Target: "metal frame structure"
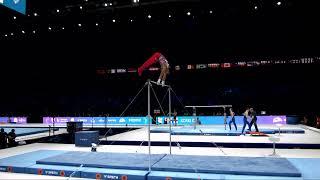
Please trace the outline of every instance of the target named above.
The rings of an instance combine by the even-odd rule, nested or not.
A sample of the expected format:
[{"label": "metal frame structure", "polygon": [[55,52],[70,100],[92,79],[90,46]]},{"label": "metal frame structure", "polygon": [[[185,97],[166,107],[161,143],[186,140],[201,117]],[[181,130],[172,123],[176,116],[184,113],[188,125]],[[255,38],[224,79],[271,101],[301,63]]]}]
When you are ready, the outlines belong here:
[{"label": "metal frame structure", "polygon": [[191,106],[193,105],[190,106],[185,106],[185,108],[193,108],[194,125],[194,129],[196,129],[196,125],[197,123],[196,119],[197,117],[196,112],[196,108],[223,108],[225,113],[225,109],[228,107],[230,107],[231,109],[232,105],[212,105],[210,106],[196,105]]},{"label": "metal frame structure", "polygon": [[[148,87],[148,116],[147,114],[148,120],[148,140],[149,158],[149,172],[151,172],[151,135],[150,131],[151,123],[151,104],[150,97],[151,95],[150,90],[153,84],[159,85],[159,84],[154,81],[152,81],[149,79],[146,84]],[[172,142],[171,133],[172,129],[171,124],[171,90],[172,92],[171,86],[167,85],[161,85],[160,86],[168,88],[169,104],[169,137],[170,137],[169,141],[169,145],[170,149],[169,150],[171,155],[172,151]]]}]

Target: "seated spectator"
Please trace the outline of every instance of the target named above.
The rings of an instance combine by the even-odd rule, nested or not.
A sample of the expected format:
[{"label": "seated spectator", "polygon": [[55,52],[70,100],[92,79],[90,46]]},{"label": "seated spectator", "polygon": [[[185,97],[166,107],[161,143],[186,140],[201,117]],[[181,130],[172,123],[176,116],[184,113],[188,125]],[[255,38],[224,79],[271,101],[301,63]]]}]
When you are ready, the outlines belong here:
[{"label": "seated spectator", "polygon": [[16,136],[15,131],[13,128],[9,134],[8,132],[8,147],[12,147],[16,146],[16,140],[15,142]]},{"label": "seated spectator", "polygon": [[1,128],[0,133],[0,149],[3,149],[7,147],[7,133],[3,130],[5,129]]}]

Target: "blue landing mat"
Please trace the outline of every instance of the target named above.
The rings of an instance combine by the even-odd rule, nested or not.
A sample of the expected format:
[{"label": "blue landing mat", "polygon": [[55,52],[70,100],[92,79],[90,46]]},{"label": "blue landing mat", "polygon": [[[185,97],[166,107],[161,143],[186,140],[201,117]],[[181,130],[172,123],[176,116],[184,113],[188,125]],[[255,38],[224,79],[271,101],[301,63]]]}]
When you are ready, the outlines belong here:
[{"label": "blue landing mat", "polygon": [[288,158],[289,161],[296,167],[300,170],[302,175],[304,179],[315,180],[317,179],[318,180],[320,179],[320,173],[319,169],[320,165],[320,159],[312,158]]},{"label": "blue landing mat", "polygon": [[186,180],[184,179],[191,180],[200,180],[198,179],[205,180],[221,179],[226,180],[303,180],[303,178],[301,177],[289,177],[269,176],[259,176],[239,175],[220,174],[216,174],[196,173],[176,172],[175,172],[153,171],[151,172],[150,172],[148,176],[148,180],[162,180],[166,179],[171,180]]},{"label": "blue landing mat", "polygon": [[7,171],[20,173],[24,173],[25,171],[25,167],[31,166],[36,164],[36,160],[39,159],[46,158],[52,156],[53,156],[67,152],[65,151],[59,151],[43,150],[39,150],[41,151],[36,151],[28,153],[18,155],[1,159],[0,160],[0,171],[7,172]]},{"label": "blue landing mat", "polygon": [[62,176],[66,177],[71,175],[74,171],[75,172],[72,177],[76,177],[89,178],[96,179],[98,173],[101,177],[101,179],[107,178],[108,179],[126,177],[132,179],[132,180],[145,179],[148,173],[147,171],[132,170],[124,169],[111,169],[93,168],[73,166],[49,165],[40,164],[36,164],[36,161],[40,159],[56,156],[57,155],[66,153],[66,151],[39,150],[41,151],[36,151],[9,157],[7,158],[0,159],[0,172],[4,172],[25,173],[32,174],[58,176]]},{"label": "blue landing mat", "polygon": [[191,156],[171,155],[167,155],[160,161],[153,166],[152,169],[158,171],[184,172],[199,173],[223,174],[244,175],[269,176],[301,177],[301,173],[285,158],[247,157],[239,157],[217,156]]},{"label": "blue landing mat", "polygon": [[[72,151],[55,156],[53,156],[36,161],[37,164],[55,165],[70,166],[78,166],[82,165],[85,167],[110,168],[113,169],[118,169],[141,170],[148,170],[149,160],[149,156],[146,154],[139,154],[117,153],[106,153],[94,152],[96,153],[88,152],[75,152]],[[155,154],[151,156],[151,165],[155,164],[162,159],[166,155],[162,154]]]},{"label": "blue landing mat", "polygon": [[[245,157],[210,156],[192,156],[170,155],[152,155],[151,162],[153,170],[160,171],[183,172],[187,172],[192,173],[196,172],[201,173],[222,174],[245,175],[268,176],[300,177],[301,173],[285,158],[267,158],[261,157],[257,158]],[[86,167],[94,167],[116,169],[139,170],[148,170],[148,155],[142,154],[132,154],[110,153],[75,152],[69,152],[36,161],[38,165],[44,164],[49,165],[74,166],[79,166],[82,164]]]}]

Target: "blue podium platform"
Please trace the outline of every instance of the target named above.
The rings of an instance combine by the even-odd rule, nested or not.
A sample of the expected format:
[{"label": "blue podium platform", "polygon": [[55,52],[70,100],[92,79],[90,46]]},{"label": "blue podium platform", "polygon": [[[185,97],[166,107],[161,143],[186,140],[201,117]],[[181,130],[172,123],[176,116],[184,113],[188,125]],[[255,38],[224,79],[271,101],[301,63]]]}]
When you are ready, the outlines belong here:
[{"label": "blue podium platform", "polygon": [[[195,129],[192,127],[183,127],[179,128],[172,128],[171,133],[173,135],[192,135],[213,136],[240,136],[241,134],[242,127],[238,127],[238,131],[237,132],[234,128],[231,130],[227,129],[227,131],[220,127],[198,127]],[[280,133],[291,134],[303,134],[306,132],[302,129],[298,128],[292,128],[288,129],[280,129]],[[154,128],[149,131],[152,133],[169,133],[169,127],[161,127],[157,128]],[[268,134],[274,134],[279,133],[279,129],[261,129],[259,130],[261,133]],[[244,132],[249,133],[248,129]],[[255,128],[251,129],[254,130],[254,129]]]},{"label": "blue podium platform", "polygon": [[91,147],[92,145],[92,143],[98,144],[99,142],[99,131],[80,131],[75,133],[75,146],[82,147]]}]

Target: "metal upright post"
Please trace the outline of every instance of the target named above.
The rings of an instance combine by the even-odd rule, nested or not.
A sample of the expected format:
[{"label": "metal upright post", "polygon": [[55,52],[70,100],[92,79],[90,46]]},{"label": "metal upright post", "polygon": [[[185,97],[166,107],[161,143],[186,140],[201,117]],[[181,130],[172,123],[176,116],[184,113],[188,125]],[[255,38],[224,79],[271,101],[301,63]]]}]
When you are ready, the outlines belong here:
[{"label": "metal upright post", "polygon": [[93,128],[94,120],[93,116],[94,116],[92,112],[91,116],[92,120],[91,119],[92,123],[91,122],[92,125],[92,130]]},{"label": "metal upright post", "polygon": [[53,135],[55,135],[55,117],[53,115]]},{"label": "metal upright post", "polygon": [[108,136],[109,128],[107,131],[108,125],[108,119],[109,115],[108,113],[104,120],[104,123],[106,127],[107,132],[106,135],[106,140],[108,144]]},{"label": "metal upright post", "polygon": [[194,123],[194,129],[196,129],[196,125],[197,121],[196,116],[196,107],[193,107],[193,111]]},{"label": "metal upright post", "polygon": [[106,130],[107,126],[106,123],[107,121],[106,122],[107,119],[107,118],[106,114],[102,114],[104,115],[104,125]]},{"label": "metal upright post", "polygon": [[172,144],[171,140],[172,142],[171,135],[172,132],[171,125],[172,127],[171,122],[171,89],[170,85],[168,89],[169,101],[169,125],[170,123],[169,128],[169,135],[170,139],[169,143],[170,149],[170,154],[171,156],[172,148]]},{"label": "metal upright post", "polygon": [[151,83],[149,78],[148,83],[148,118],[147,116],[148,120],[148,140],[149,156],[149,172],[151,172],[151,148],[150,133],[150,125],[151,127],[150,120],[150,116],[151,118],[150,111],[150,91]]},{"label": "metal upright post", "polygon": [[226,109],[226,107],[223,107],[224,111],[224,125],[226,131],[227,120]]},{"label": "metal upright post", "polygon": [[276,155],[275,146],[275,142],[273,142],[273,154],[271,155],[275,156]]}]

